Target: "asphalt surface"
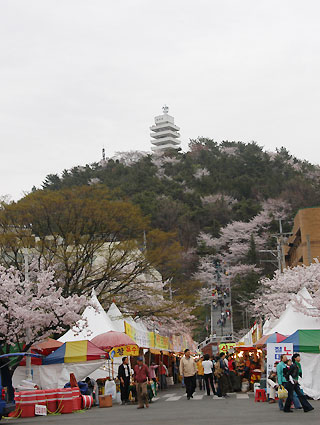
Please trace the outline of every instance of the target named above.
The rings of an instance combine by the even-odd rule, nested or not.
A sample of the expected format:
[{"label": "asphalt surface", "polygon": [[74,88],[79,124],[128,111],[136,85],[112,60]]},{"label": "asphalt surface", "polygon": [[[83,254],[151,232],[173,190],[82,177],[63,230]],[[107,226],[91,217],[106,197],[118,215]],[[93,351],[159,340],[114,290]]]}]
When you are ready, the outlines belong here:
[{"label": "asphalt surface", "polygon": [[[14,425],[36,424],[79,425],[83,424],[90,425],[110,424],[115,425],[152,425],[202,425],[206,424],[223,425],[239,425],[302,424],[319,424],[320,401],[311,401],[315,411],[307,413],[297,409],[292,413],[284,413],[279,410],[277,404],[270,405],[266,403],[255,403],[252,394],[249,398],[239,398],[234,394],[225,399],[216,399],[206,396],[204,392],[197,392],[195,398],[188,401],[184,394],[184,390],[178,386],[158,394],[159,399],[155,401],[147,408],[138,410],[136,405],[121,406],[115,405],[111,408],[100,408],[96,407],[90,410],[77,413],[53,416],[19,419],[2,419],[2,423]],[[240,397],[246,397],[246,395],[240,395]]]}]

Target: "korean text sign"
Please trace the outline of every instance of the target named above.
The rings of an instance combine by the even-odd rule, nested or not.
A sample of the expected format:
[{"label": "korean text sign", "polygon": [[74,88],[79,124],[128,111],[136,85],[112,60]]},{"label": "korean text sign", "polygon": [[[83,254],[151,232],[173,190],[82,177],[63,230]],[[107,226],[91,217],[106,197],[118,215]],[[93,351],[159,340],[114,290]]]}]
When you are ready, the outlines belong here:
[{"label": "korean text sign", "polygon": [[293,353],[293,344],[291,343],[268,343],[267,346],[267,376],[268,376],[274,366],[275,361],[276,362],[280,362],[281,360],[281,355],[285,354],[288,358],[292,357]]}]

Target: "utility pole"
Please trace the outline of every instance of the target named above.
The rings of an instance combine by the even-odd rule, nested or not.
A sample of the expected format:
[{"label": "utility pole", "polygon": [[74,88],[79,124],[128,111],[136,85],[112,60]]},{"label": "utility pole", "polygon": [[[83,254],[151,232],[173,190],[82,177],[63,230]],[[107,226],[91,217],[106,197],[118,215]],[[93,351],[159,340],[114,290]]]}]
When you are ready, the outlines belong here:
[{"label": "utility pole", "polygon": [[[28,256],[29,252],[27,247],[22,250],[24,256],[25,276],[25,282],[29,282],[29,260]],[[31,360],[31,356],[29,355],[27,356],[26,357],[26,380],[32,382],[32,373]],[[27,323],[26,330],[26,337],[27,343],[31,343],[31,331],[29,326]],[[29,349],[27,353],[31,354],[31,349]]]},{"label": "utility pole", "polygon": [[[277,249],[275,250],[259,250],[260,253],[267,253],[271,254],[271,255],[276,258],[269,260],[260,260],[261,263],[265,262],[265,263],[269,262],[274,264],[278,269],[280,273],[284,273],[283,272],[286,266],[285,260],[284,245],[284,239],[287,237],[292,235],[293,234],[289,232],[285,233],[283,232],[282,221],[283,220],[279,219],[279,232],[280,233],[271,235],[276,239],[277,243]],[[276,265],[275,261],[277,261]]]}]

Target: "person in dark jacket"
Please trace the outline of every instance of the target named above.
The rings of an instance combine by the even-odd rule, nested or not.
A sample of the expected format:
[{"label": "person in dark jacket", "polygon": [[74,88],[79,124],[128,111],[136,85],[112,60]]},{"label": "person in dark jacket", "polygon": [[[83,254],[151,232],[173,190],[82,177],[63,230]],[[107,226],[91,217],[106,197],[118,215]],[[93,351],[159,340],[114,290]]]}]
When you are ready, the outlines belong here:
[{"label": "person in dark jacket", "polygon": [[[293,392],[295,392],[298,397],[301,404],[305,413],[315,409],[310,404],[301,390],[300,386],[298,382],[299,373],[299,369],[294,360],[290,366],[288,371],[287,372],[288,381],[287,383],[289,387],[289,388],[286,387],[288,391],[288,400],[292,400],[293,396]],[[295,360],[295,358],[292,359]]]},{"label": "person in dark jacket", "polygon": [[118,377],[120,381],[120,388],[122,405],[126,405],[129,401],[129,397],[130,377],[130,369],[128,363],[128,357],[123,357],[122,360],[122,364],[119,366],[118,371]]}]

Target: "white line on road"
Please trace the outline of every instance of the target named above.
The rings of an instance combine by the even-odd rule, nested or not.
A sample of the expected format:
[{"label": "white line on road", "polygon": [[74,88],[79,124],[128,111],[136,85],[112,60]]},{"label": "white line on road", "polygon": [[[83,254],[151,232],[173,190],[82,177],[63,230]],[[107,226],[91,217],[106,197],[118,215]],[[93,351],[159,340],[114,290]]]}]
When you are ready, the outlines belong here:
[{"label": "white line on road", "polygon": [[237,394],[236,397],[238,399],[249,399],[249,398],[248,394]]},{"label": "white line on road", "polygon": [[193,398],[195,400],[201,400],[203,397],[203,395],[194,395]]},{"label": "white line on road", "polygon": [[172,397],[176,395],[176,393],[172,393],[170,394],[166,394],[161,396],[165,398],[166,397]]},{"label": "white line on road", "polygon": [[166,401],[176,401],[182,398],[182,396],[172,396],[174,397],[167,398]]}]

